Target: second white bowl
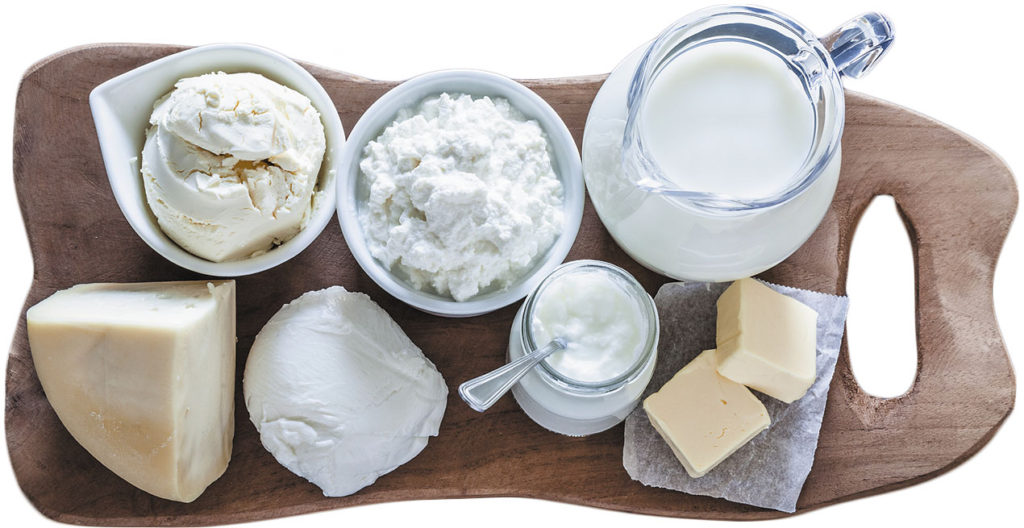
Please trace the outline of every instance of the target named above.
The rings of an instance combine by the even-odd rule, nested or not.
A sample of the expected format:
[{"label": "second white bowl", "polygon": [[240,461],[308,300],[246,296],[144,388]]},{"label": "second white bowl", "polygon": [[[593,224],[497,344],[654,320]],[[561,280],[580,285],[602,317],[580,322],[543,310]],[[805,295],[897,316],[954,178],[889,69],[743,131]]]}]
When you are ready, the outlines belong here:
[{"label": "second white bowl", "polygon": [[[369,107],[351,131],[339,165],[337,211],[343,234],[351,252],[364,271],[383,289],[403,302],[431,314],[453,317],[469,317],[493,311],[523,299],[541,280],[564,260],[575,240],[581,222],[585,195],[579,152],[570,132],[560,117],[542,98],[522,84],[500,75],[476,70],[445,70],[422,75],[406,81],[385,94]],[[483,293],[466,301],[458,302],[449,297],[418,290],[392,272],[369,253],[359,217],[367,190],[359,167],[365,145],[378,137],[395,118],[400,109],[412,107],[425,98],[442,92],[468,94],[474,97],[499,97],[507,100],[526,117],[537,121],[547,136],[553,167],[563,186],[564,221],[562,231],[548,250],[537,258],[533,267],[516,282],[505,289]]]}]

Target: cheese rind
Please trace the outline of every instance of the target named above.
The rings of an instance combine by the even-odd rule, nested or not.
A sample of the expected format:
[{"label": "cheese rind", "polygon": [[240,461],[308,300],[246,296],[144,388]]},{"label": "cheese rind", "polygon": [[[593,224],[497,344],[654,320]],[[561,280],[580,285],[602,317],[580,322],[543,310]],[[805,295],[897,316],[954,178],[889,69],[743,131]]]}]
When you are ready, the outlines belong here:
[{"label": "cheese rind", "polygon": [[770,419],[766,408],[749,389],[718,374],[715,367],[714,350],[707,350],[699,355],[682,369],[657,392],[649,396],[643,403],[643,407],[656,431],[662,436],[691,477],[696,478],[703,476],[770,425]]},{"label": "cheese rind", "polygon": [[787,403],[792,402],[802,397],[815,380],[817,312],[799,301],[776,291],[754,279],[746,278],[734,282],[718,299],[716,362],[721,375]]},{"label": "cheese rind", "polygon": [[29,341],[35,368],[49,402],[68,431],[98,461],[136,487],[161,498],[190,503],[224,472],[231,455],[233,427],[235,344],[235,281],[115,284],[82,284],[56,293],[29,309],[26,316]]}]

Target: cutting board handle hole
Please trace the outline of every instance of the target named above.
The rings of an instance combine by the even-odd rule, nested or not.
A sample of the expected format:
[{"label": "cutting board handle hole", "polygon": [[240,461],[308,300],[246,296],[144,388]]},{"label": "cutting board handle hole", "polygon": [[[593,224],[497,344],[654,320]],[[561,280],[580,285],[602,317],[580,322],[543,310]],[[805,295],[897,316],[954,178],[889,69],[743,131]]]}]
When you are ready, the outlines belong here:
[{"label": "cutting board handle hole", "polygon": [[897,211],[895,200],[890,196],[876,196],[867,207],[857,226],[852,240],[846,289],[851,301],[847,321],[847,337],[851,371],[862,390],[868,394],[881,398],[893,398],[903,395],[911,389],[918,370],[918,353],[915,317],[915,279],[913,254],[906,228]]}]

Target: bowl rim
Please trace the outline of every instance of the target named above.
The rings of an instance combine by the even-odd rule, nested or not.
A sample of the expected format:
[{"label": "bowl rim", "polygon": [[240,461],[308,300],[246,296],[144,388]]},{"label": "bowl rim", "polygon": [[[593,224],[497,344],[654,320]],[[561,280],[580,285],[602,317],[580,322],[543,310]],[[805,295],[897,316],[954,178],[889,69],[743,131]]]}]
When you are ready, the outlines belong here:
[{"label": "bowl rim", "polygon": [[[468,317],[485,314],[510,305],[523,299],[553,270],[565,260],[575,240],[582,220],[585,191],[582,174],[582,163],[577,145],[564,121],[544,99],[520,82],[490,71],[475,69],[444,69],[421,74],[400,83],[373,102],[353,127],[339,164],[337,214],[347,246],[361,268],[375,283],[400,301],[429,314],[450,317]],[[365,145],[376,138],[394,119],[397,111],[417,103],[427,96],[443,93],[467,93],[474,97],[499,97],[508,99],[513,106],[528,118],[537,121],[546,134],[556,175],[562,183],[564,221],[561,231],[540,261],[508,288],[461,302],[416,289],[398,278],[369,253],[358,213],[359,207],[356,197],[360,175],[359,165]],[[489,93],[483,94],[459,85],[468,82],[487,86]],[[529,108],[521,108],[511,99],[520,99],[529,103]],[[420,94],[411,104],[406,100],[413,94]]]},{"label": "bowl rim", "polygon": [[[323,86],[307,69],[285,55],[265,47],[244,43],[217,43],[197,46],[148,62],[101,83],[90,92],[89,102],[109,184],[121,212],[137,235],[151,248],[173,264],[201,274],[220,277],[238,277],[254,274],[283,264],[303,251],[317,239],[335,215],[336,193],[332,189],[346,141],[345,130],[332,99]],[[188,63],[203,54],[240,52],[245,55],[238,62],[239,67],[227,60],[223,66],[226,71],[249,71],[270,77],[307,97],[320,114],[325,130],[326,148],[318,178],[317,202],[307,219],[306,225],[291,239],[259,255],[232,261],[214,262],[190,253],[167,236],[160,227],[146,201],[144,187],[139,172],[133,176],[137,181],[135,185],[121,185],[117,175],[129,169],[119,168],[126,160],[114,159],[107,144],[119,141],[112,127],[116,126],[127,132],[129,125],[112,111],[108,93],[114,89],[140,81],[153,72],[165,69],[191,70]],[[268,73],[269,64],[277,65],[286,72],[287,79],[279,79],[282,75]],[[145,208],[143,215],[136,213],[131,201],[140,196]],[[294,87],[300,80],[310,88],[301,90]],[[144,137],[145,128],[137,132]],[[141,150],[137,158],[141,166]]]}]

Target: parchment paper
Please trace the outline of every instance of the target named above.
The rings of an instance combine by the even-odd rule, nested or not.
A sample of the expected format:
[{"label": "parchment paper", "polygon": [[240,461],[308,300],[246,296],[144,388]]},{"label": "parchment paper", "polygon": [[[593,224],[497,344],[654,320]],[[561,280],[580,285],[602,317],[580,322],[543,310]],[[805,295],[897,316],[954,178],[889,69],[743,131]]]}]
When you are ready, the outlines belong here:
[{"label": "parchment paper", "polygon": [[[848,298],[765,283],[775,290],[797,299],[818,312],[817,337],[816,380],[805,396],[788,405],[758,392],[752,391],[766,405],[772,425],[704,476],[696,479],[690,477],[660,435],[654,430],[640,405],[625,420],[623,465],[632,478],[648,486],[661,487],[693,494],[724,498],[731,501],[794,513],[799,495],[813,462],[829,386],[840,348],[848,304]],[[655,298],[661,325],[657,365],[644,397],[656,391],[678,371],[703,350],[714,348],[717,311],[715,303],[729,283],[668,283],[661,288]]]}]

